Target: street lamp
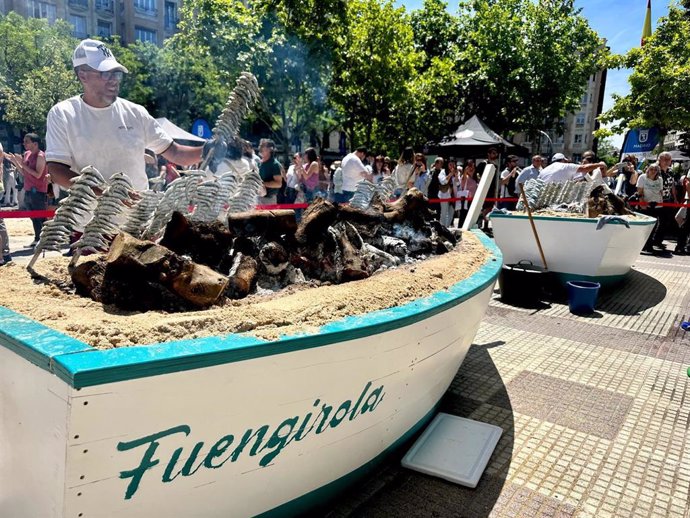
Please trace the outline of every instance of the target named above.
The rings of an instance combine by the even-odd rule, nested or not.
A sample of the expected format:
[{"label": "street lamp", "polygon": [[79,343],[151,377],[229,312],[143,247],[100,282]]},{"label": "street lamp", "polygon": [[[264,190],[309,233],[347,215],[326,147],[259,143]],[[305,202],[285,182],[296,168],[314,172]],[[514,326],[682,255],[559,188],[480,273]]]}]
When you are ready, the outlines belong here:
[{"label": "street lamp", "polygon": [[548,139],[549,145],[548,159],[550,160],[552,156],[553,147],[553,143],[552,140],[549,135],[545,132],[541,130],[539,130],[540,133]]}]

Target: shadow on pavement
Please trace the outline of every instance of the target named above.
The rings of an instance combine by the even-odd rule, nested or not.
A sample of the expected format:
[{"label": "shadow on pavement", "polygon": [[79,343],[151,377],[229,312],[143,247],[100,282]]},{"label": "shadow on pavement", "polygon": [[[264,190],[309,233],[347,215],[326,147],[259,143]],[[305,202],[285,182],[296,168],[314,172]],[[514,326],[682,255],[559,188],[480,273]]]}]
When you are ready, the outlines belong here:
[{"label": "shadow on pavement", "polygon": [[399,462],[413,442],[404,447],[369,477],[360,483],[334,503],[328,512],[312,516],[386,518],[393,516],[418,517],[460,517],[483,518],[489,516],[501,494],[511,462],[514,442],[514,424],[513,413],[506,387],[489,353],[490,348],[502,346],[505,342],[500,341],[486,344],[476,344],[471,347],[466,358],[441,402],[439,411],[500,426],[503,430],[503,434],[477,487],[473,489],[467,488],[436,478],[402,468]]},{"label": "shadow on pavement", "polygon": [[600,292],[596,308],[604,313],[631,316],[638,316],[644,311],[657,305],[663,301],[667,294],[667,289],[661,282],[646,274],[633,269],[626,277],[623,282],[612,289],[605,289]]}]

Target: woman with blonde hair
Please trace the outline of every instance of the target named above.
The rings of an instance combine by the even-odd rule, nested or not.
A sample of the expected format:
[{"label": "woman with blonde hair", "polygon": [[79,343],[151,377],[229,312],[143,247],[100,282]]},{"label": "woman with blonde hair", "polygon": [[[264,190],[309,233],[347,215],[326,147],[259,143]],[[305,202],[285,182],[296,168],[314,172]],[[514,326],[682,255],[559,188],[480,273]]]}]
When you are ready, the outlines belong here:
[{"label": "woman with blonde hair", "polygon": [[403,151],[393,172],[393,176],[396,182],[396,188],[394,195],[398,197],[412,187],[414,183],[415,168],[414,159],[415,158],[413,148],[407,147]]},{"label": "woman with blonde hair", "polygon": [[642,204],[642,212],[653,217],[657,218],[657,222],[644,247],[643,251],[650,253],[656,252],[653,247],[654,239],[657,238],[656,233],[660,231],[659,218],[659,210],[662,208],[656,206],[663,202],[663,181],[659,164],[654,162],[648,166],[644,174],[640,175],[637,181],[637,193]]}]

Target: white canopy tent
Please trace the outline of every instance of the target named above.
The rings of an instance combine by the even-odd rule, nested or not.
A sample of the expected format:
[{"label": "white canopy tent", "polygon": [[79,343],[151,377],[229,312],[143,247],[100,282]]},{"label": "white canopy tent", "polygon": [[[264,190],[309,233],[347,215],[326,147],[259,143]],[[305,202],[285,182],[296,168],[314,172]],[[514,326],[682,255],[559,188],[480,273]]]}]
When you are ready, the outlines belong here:
[{"label": "white canopy tent", "polygon": [[176,141],[185,141],[192,144],[202,144],[207,140],[197,136],[184,130],[173,123],[165,117],[156,118],[156,120],[166,132]]}]

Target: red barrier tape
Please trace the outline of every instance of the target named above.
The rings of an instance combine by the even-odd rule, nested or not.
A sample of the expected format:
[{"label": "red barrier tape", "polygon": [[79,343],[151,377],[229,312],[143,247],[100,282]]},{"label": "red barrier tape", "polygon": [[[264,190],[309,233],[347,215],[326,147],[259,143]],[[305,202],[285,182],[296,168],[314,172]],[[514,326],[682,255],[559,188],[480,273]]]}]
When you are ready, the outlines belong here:
[{"label": "red barrier tape", "polygon": [[52,218],[56,210],[27,211],[25,210],[0,210],[0,218]]},{"label": "red barrier tape", "polygon": [[[0,210],[0,218],[8,219],[29,218],[51,218],[55,215],[55,210],[30,211],[24,210]],[[257,209],[262,210],[301,209],[305,209],[310,205],[306,203],[294,203],[292,204],[283,204],[257,205]],[[440,199],[437,198],[433,199],[429,199],[429,203],[451,203],[459,201],[463,201],[472,202],[473,198],[454,198]],[[677,203],[665,202],[656,204],[656,208],[665,207],[679,208],[683,207],[690,208],[690,203]],[[519,198],[486,198],[484,202],[517,202]],[[628,202],[632,206],[637,206],[645,208],[650,205],[645,202]]]}]

